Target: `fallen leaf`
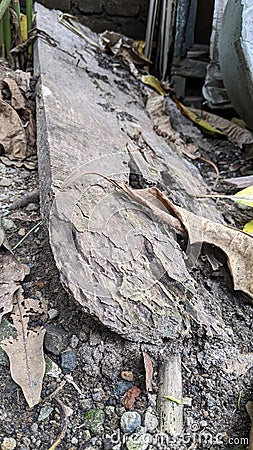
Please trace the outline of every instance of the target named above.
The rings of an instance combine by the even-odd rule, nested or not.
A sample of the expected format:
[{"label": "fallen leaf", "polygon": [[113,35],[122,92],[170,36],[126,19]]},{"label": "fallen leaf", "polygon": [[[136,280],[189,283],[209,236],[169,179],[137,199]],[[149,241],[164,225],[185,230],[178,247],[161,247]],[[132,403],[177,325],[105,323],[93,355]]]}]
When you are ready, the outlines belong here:
[{"label": "fallen leaf", "polygon": [[148,62],[146,63],[151,63],[151,61],[144,55],[145,41],[141,40],[134,41],[134,49],[135,47],[138,53],[144,61]]},{"label": "fallen leaf", "polygon": [[187,117],[198,126],[199,126],[204,133],[211,135],[218,135],[225,136],[225,134],[216,127],[212,126],[211,123],[204,120],[203,116],[196,112],[196,110],[193,110],[187,107],[180,102],[174,97],[173,98],[173,99],[176,104],[183,115]]},{"label": "fallen leaf", "polygon": [[135,77],[139,78],[139,74],[138,70],[135,65],[142,66],[146,65],[149,61],[146,57],[139,53],[139,44],[135,41],[131,39],[113,31],[107,31],[107,30],[100,35],[102,43],[105,49],[109,50],[116,56],[128,67],[130,71]]},{"label": "fallen leaf", "polygon": [[144,361],[145,374],[145,378],[146,388],[147,392],[151,392],[152,390],[153,369],[153,366],[152,361],[150,357],[146,352],[142,352]]},{"label": "fallen leaf", "polygon": [[253,235],[253,220],[252,220],[248,222],[244,225],[243,231],[248,234]]},{"label": "fallen leaf", "polygon": [[[250,186],[234,194],[234,197],[236,197],[235,201],[238,203],[248,206],[253,207],[253,186]],[[237,198],[238,196],[238,200]]]},{"label": "fallen leaf", "polygon": [[28,404],[30,408],[39,403],[40,399],[43,378],[45,371],[45,363],[43,353],[43,342],[45,333],[45,329],[41,326],[32,328],[28,325],[31,317],[31,312],[38,314],[42,313],[43,309],[38,300],[32,299],[24,299],[20,287],[15,293],[15,297],[13,311],[11,315],[13,326],[17,333],[15,337],[11,336],[4,340],[1,344],[2,349],[6,352],[9,358],[11,374],[14,381],[21,387]]},{"label": "fallen leaf", "polygon": [[156,90],[161,96],[163,96],[167,93],[166,92],[161,86],[158,79],[152,75],[143,75],[141,79],[141,81],[145,84],[150,86]]},{"label": "fallen leaf", "polygon": [[253,185],[253,175],[249,175],[251,176],[237,177],[224,179],[223,181],[230,184],[235,185],[239,188],[245,188]]},{"label": "fallen leaf", "polygon": [[7,103],[0,99],[0,112],[1,116],[0,129],[0,145],[2,145],[5,155],[10,159],[14,159],[21,160],[27,157],[27,144],[26,137],[22,122],[16,111]]},{"label": "fallen leaf", "polygon": [[250,431],[249,440],[248,450],[253,450],[253,401],[249,401],[246,405],[246,409],[251,421],[251,427]]},{"label": "fallen leaf", "polygon": [[149,96],[146,104],[146,108],[155,126],[155,131],[160,135],[169,139],[175,146],[179,153],[183,153],[191,159],[196,159],[200,157],[200,153],[197,145],[190,143],[185,143],[183,139],[181,138],[180,133],[173,129],[171,124],[170,117],[166,111],[163,97],[155,93],[150,95]]},{"label": "fallen leaf", "polygon": [[141,392],[141,391],[137,386],[133,386],[132,388],[127,391],[124,395],[122,399],[122,405],[128,410],[132,409],[135,403],[137,398],[140,396]]},{"label": "fallen leaf", "polygon": [[19,262],[11,252],[3,231],[0,227],[1,252],[0,250],[0,278],[1,296],[0,321],[4,315],[11,312],[13,307],[14,296],[20,285],[20,283],[30,271],[28,266]]},{"label": "fallen leaf", "polygon": [[16,110],[25,109],[25,101],[23,96],[15,80],[9,77],[5,77],[3,81],[8,87],[11,95],[11,106]]},{"label": "fallen leaf", "polygon": [[191,108],[191,111],[197,115],[204,120],[205,120],[212,126],[216,128],[225,135],[227,136],[228,140],[239,145],[252,144],[253,142],[253,133],[250,131],[228,120],[214,114],[201,110]]},{"label": "fallen leaf", "polygon": [[164,398],[169,400],[173,402],[174,403],[178,404],[179,406],[181,403],[181,401],[177,399],[172,396],[166,395],[164,395]]},{"label": "fallen leaf", "polygon": [[114,184],[134,200],[152,210],[158,218],[176,229],[181,233],[187,231],[190,244],[205,243],[217,246],[225,253],[234,283],[234,290],[241,290],[247,294],[253,299],[253,274],[251,264],[253,260],[253,237],[240,230],[218,223],[197,215],[185,209],[175,205],[160,191],[154,187],[146,189],[140,189],[137,191],[122,183],[114,181]]}]

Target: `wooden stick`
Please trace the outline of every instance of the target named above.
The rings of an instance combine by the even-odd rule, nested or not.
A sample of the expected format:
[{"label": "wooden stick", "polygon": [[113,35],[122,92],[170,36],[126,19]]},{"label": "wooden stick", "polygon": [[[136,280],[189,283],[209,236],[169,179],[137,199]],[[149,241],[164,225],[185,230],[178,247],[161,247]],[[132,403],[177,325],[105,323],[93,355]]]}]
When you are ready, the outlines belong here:
[{"label": "wooden stick", "polygon": [[[159,374],[158,408],[158,410],[160,421],[160,428],[161,432],[166,432],[173,436],[178,436],[182,435],[183,425],[182,379],[181,366],[181,359],[180,355],[173,355],[160,365]],[[165,397],[171,397],[169,399]]]}]

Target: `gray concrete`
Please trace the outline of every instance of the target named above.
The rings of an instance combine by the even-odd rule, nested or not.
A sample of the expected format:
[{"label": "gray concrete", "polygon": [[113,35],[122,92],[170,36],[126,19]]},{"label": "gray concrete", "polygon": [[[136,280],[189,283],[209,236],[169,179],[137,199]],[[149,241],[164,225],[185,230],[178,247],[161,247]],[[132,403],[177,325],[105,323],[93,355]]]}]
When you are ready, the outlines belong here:
[{"label": "gray concrete", "polygon": [[[195,168],[153,131],[153,125],[146,112],[142,98],[142,86],[122,68],[117,60],[108,56],[58,23],[58,12],[52,12],[37,4],[37,26],[55,40],[55,46],[39,37],[35,51],[35,73],[40,76],[37,100],[38,149],[42,213],[49,223],[50,240],[56,263],[64,286],[82,306],[83,310],[96,318],[111,329],[132,340],[159,343],[165,337],[173,339],[179,337],[182,329],[181,316],[177,306],[177,299],[193,297],[195,284],[185,264],[183,253],[178,245],[173,231],[153,218],[152,214],[121,194],[106,180],[97,175],[88,175],[87,172],[97,172],[115,180],[128,182],[129,178],[140,185],[156,184],[176,203],[202,215],[220,220],[214,206],[208,201],[199,202],[191,196],[205,192],[206,187]],[[98,37],[83,27],[83,33],[96,42]]]}]

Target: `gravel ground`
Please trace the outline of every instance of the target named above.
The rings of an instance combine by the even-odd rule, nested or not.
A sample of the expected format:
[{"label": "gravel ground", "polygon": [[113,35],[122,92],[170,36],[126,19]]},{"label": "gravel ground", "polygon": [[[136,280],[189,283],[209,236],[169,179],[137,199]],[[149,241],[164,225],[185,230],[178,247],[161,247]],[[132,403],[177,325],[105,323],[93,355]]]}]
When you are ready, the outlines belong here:
[{"label": "gravel ground", "polygon": [[[21,390],[11,379],[6,355],[0,354],[0,437],[1,449],[49,449],[65,425],[66,432],[57,449],[111,449],[115,450],[168,449],[174,450],[199,449],[246,449],[250,422],[244,406],[252,397],[253,358],[249,356],[246,364],[242,354],[252,353],[252,333],[253,309],[241,293],[234,294],[228,269],[223,258],[215,271],[209,260],[220,257],[219,253],[204,247],[193,274],[199,285],[199,296],[203,288],[205,308],[216,320],[209,326],[200,326],[197,320],[189,319],[190,327],[178,343],[165,343],[161,349],[135,344],[122,339],[85,315],[74,301],[62,288],[51,252],[46,225],[43,223],[36,231],[31,233],[15,250],[15,256],[30,267],[30,275],[25,278],[23,286],[25,296],[40,299],[47,305],[48,315],[43,318],[47,332],[45,340],[45,354],[47,358],[47,373],[44,379],[41,403],[29,410]],[[183,367],[184,413],[184,437],[173,441],[170,436],[159,433],[156,409],[158,382],[158,353],[161,359],[174,351],[176,346],[181,350]],[[0,162],[0,183],[2,215],[2,224],[12,248],[40,219],[39,207],[35,202],[14,212],[9,209],[13,200],[38,187],[38,175],[36,170],[6,166]],[[213,155],[206,155],[219,166],[222,177],[241,175],[241,168],[247,164],[241,151],[224,141],[209,141],[213,147]],[[145,389],[145,373],[142,351],[146,351],[152,359],[154,371],[152,393],[147,393]],[[243,222],[246,216],[227,203],[217,202],[228,222]],[[133,386],[140,388],[140,395],[130,412],[122,404],[123,395]],[[195,161],[209,183],[215,176],[206,163]],[[231,171],[231,164],[238,160],[242,161],[236,170]],[[58,403],[51,394],[58,388]],[[224,185],[219,185],[221,191]],[[210,292],[209,299],[206,292]]]}]

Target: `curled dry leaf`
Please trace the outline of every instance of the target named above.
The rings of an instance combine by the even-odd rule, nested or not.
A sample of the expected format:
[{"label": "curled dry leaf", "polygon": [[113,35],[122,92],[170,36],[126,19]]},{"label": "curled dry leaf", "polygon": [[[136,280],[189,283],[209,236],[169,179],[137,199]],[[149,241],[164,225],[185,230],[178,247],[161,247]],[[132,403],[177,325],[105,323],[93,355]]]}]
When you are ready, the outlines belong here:
[{"label": "curled dry leaf", "polygon": [[139,72],[135,65],[142,66],[146,65],[149,61],[143,54],[139,53],[139,47],[135,41],[120,34],[112,31],[106,31],[100,35],[102,43],[105,49],[109,50],[116,56],[128,67],[130,72],[137,78],[140,78]]},{"label": "curled dry leaf", "polygon": [[19,287],[19,282],[23,280],[25,276],[29,274],[29,267],[26,265],[20,263],[10,251],[10,249],[5,237],[3,230],[0,228],[1,251],[0,254],[0,285],[1,289],[0,310],[0,323],[3,316],[8,313],[12,311],[13,305],[13,300],[15,293]]},{"label": "curled dry leaf", "polygon": [[23,96],[15,80],[9,77],[5,77],[3,81],[8,87],[10,91],[11,95],[11,106],[16,110],[24,109],[25,107],[25,101]]},{"label": "curled dry leaf", "polygon": [[219,135],[224,136],[225,134],[216,127],[213,126],[210,122],[210,121],[205,120],[203,116],[198,111],[187,107],[177,100],[176,97],[172,97],[175,102],[178,108],[184,116],[188,117],[193,123],[201,128],[201,129],[205,134],[214,135]]},{"label": "curled dry leaf", "polygon": [[184,140],[180,137],[180,133],[172,128],[170,117],[167,112],[165,108],[164,99],[161,95],[155,93],[150,95],[147,101],[146,108],[149,114],[152,119],[156,129],[157,134],[161,135],[168,138],[175,146],[179,153],[183,153],[191,159],[195,159],[199,158],[200,154],[199,150],[197,145],[190,143],[185,144]]},{"label": "curled dry leaf", "polygon": [[141,392],[141,391],[137,386],[133,386],[132,388],[127,391],[123,397],[122,401],[122,405],[127,409],[129,410],[132,409],[135,403],[137,398],[140,396]]},{"label": "curled dry leaf", "polygon": [[0,99],[0,112],[1,116],[0,129],[0,143],[3,147],[5,155],[9,157],[7,158],[22,160],[27,156],[27,144],[26,137],[22,122],[16,111],[7,103]]},{"label": "curled dry leaf", "polygon": [[228,120],[214,114],[201,110],[191,108],[191,111],[196,114],[204,120],[205,120],[211,125],[219,130],[227,136],[228,140],[239,145],[252,144],[253,142],[253,133],[250,131]]},{"label": "curled dry leaf", "polygon": [[231,274],[233,278],[235,290],[241,290],[247,294],[253,299],[253,275],[252,271],[253,251],[253,237],[237,229],[218,223],[197,215],[185,209],[175,205],[160,191],[156,188],[142,189],[135,191],[123,183],[114,182],[118,187],[134,200],[151,209],[158,218],[181,232],[187,231],[190,243],[193,244],[205,243],[217,246],[226,254]]},{"label": "curled dry leaf", "polygon": [[32,299],[24,299],[20,288],[14,293],[14,304],[13,311],[11,315],[13,326],[16,330],[16,337],[11,336],[3,341],[2,340],[1,347],[8,355],[10,362],[10,367],[12,378],[21,388],[30,408],[39,403],[40,399],[43,378],[45,371],[45,363],[43,353],[43,343],[45,332],[44,328],[40,326],[35,328],[29,327],[29,321],[31,317],[31,313],[38,314],[44,311],[38,300]]},{"label": "curled dry leaf", "polygon": [[[23,121],[25,125],[24,127],[26,135],[27,141],[29,147],[33,147],[35,143],[36,134],[35,129],[36,129],[34,119],[31,111],[26,107],[25,100],[16,81],[9,77],[4,78],[4,83],[8,86],[11,96],[11,105],[18,113],[20,117]],[[27,151],[27,156],[32,152]]]}]

